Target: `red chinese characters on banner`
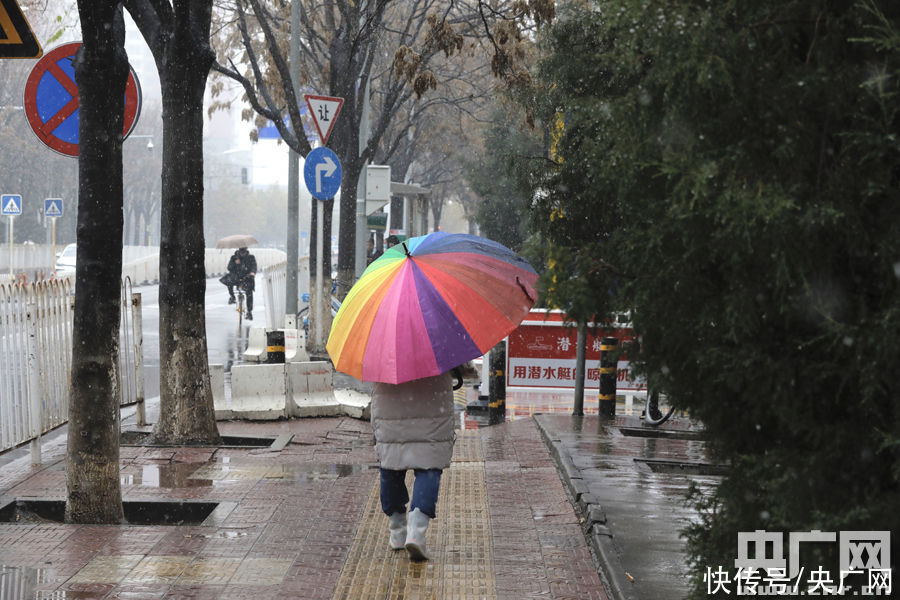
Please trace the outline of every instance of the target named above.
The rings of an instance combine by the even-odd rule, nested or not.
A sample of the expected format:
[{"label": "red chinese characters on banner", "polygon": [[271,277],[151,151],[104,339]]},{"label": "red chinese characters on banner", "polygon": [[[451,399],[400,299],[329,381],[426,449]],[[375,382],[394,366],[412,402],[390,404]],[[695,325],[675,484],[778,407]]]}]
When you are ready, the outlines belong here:
[{"label": "red chinese characters on banner", "polygon": [[[506,383],[508,387],[553,388],[574,389],[575,383],[577,329],[573,326],[564,324],[564,315],[558,311],[533,310],[525,321],[508,336]],[[632,330],[628,324],[600,329],[588,330],[586,344],[585,389],[599,388],[601,341],[603,337],[617,337],[620,344],[632,339]],[[617,390],[632,391],[646,389],[644,383],[633,379],[627,358],[622,355],[617,366]]]}]

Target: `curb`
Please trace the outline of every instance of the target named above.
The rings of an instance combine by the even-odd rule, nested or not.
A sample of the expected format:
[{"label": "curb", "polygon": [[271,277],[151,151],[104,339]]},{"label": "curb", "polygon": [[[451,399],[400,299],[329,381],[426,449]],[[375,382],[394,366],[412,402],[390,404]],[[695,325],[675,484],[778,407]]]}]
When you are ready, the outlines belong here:
[{"label": "curb", "polygon": [[612,600],[640,600],[633,587],[625,576],[626,572],[614,544],[614,535],[606,523],[606,516],[596,497],[591,494],[572,458],[560,440],[552,436],[541,422],[541,415],[535,415],[533,419],[556,464],[559,475],[573,499],[573,504],[582,524],[582,529],[593,554],[600,577]]}]

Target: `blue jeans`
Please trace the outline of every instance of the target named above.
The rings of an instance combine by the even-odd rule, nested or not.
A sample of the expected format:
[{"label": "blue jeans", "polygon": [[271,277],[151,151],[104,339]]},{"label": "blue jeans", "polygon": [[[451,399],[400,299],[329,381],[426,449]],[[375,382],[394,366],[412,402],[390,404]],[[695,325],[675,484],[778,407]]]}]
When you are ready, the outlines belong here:
[{"label": "blue jeans", "polygon": [[[389,516],[396,513],[407,513],[406,507],[409,497],[405,482],[406,470],[393,470],[380,468],[380,496],[383,512]],[[415,479],[410,511],[417,508],[423,513],[433,519],[436,515],[436,506],[442,470],[438,469],[414,469]]]}]

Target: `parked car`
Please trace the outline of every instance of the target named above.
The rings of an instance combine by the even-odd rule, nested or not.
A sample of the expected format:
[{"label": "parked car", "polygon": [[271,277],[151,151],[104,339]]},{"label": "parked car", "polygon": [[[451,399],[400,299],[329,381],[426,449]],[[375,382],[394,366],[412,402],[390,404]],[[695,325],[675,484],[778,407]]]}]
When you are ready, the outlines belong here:
[{"label": "parked car", "polygon": [[56,263],[56,276],[62,276],[72,274],[74,276],[76,264],[76,244],[68,244],[57,256]]}]

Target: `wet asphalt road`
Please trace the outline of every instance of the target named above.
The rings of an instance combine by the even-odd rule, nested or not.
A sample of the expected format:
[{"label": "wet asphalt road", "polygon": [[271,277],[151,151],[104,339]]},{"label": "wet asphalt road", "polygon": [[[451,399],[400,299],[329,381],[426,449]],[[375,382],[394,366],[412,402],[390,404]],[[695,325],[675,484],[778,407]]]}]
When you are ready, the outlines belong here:
[{"label": "wet asphalt road", "polygon": [[[234,363],[241,362],[241,356],[246,348],[249,329],[253,326],[264,327],[266,322],[264,297],[261,289],[257,289],[254,298],[253,322],[243,321],[239,331],[238,326],[238,314],[234,305],[229,305],[227,290],[216,278],[207,279],[206,302],[206,323],[208,358],[210,364],[224,364],[228,372]],[[152,398],[159,395],[159,368],[160,364],[159,347],[159,285],[154,285],[134,287],[133,291],[141,294],[142,309],[145,389],[145,397]]]}]

